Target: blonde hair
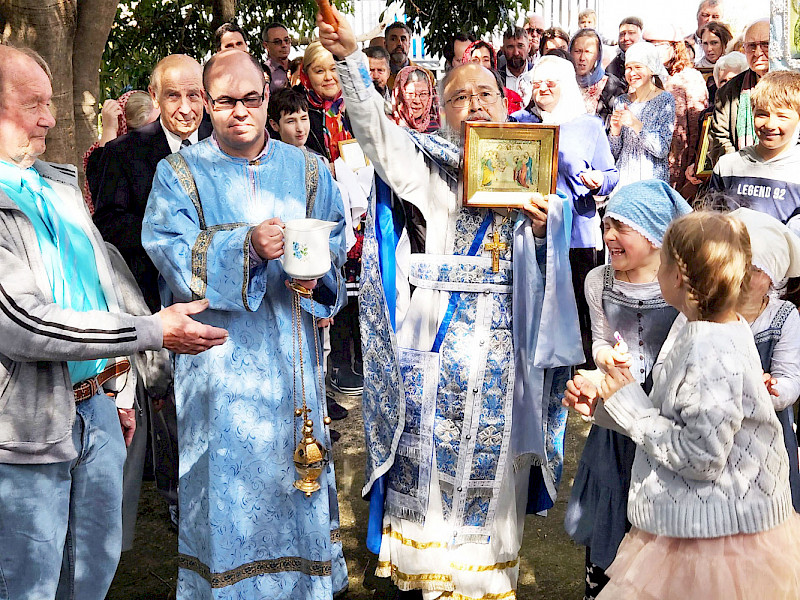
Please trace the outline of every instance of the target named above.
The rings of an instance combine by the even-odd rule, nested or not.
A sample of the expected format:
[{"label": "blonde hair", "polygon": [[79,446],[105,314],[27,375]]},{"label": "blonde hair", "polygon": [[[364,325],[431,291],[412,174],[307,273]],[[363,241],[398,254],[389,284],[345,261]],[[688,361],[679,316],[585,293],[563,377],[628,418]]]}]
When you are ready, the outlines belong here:
[{"label": "blonde hair", "polygon": [[311,65],[321,58],[327,55],[332,55],[326,48],[325,49],[319,41],[314,41],[307,47],[303,56],[303,68],[307,73]]},{"label": "blonde hair", "polygon": [[706,320],[734,308],[738,304],[739,296],[746,290],[750,277],[751,250],[749,234],[743,222],[722,213],[707,211],[698,211],[678,218],[669,225],[663,241],[664,256],[677,267],[686,289],[690,307],[695,310],[699,319]]},{"label": "blonde hair", "polygon": [[149,119],[154,107],[151,97],[147,92],[141,91],[135,91],[129,96],[125,105],[125,117],[129,129],[136,129],[148,123]]},{"label": "blonde hair", "polygon": [[761,78],[751,93],[751,102],[753,110],[764,110],[769,109],[788,108],[800,113],[800,73],[792,71],[774,71],[766,74]]}]

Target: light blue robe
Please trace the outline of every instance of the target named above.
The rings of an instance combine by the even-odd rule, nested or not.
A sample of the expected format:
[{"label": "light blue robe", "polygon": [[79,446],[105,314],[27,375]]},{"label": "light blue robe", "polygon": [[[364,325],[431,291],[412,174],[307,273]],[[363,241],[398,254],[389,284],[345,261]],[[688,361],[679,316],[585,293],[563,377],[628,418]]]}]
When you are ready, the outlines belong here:
[{"label": "light blue robe", "polygon": [[[250,270],[248,251],[252,227],[275,215],[285,222],[306,216],[305,158],[300,150],[272,139],[262,155],[252,162],[227,156],[211,138],[181,151],[197,184],[207,229],[201,232],[198,211],[167,160],[159,164],[143,223],[142,244],[164,278],[175,301],[187,301],[198,296],[209,298],[210,309],[196,316],[198,320],[229,330],[228,342],[196,356],[178,355],[175,360],[175,396],[178,412],[180,463],[179,598],[189,600],[217,599],[326,600],[347,586],[347,573],[339,537],[338,510],[333,465],[329,464],[318,481],[323,488],[308,498],[292,484],[298,478],[292,462],[299,420],[294,416],[291,299],[280,260],[271,260]],[[304,302],[304,308],[323,318],[335,314],[347,300],[342,277],[338,274],[345,258],[344,218],[341,197],[326,167],[314,157],[318,165],[318,187],[312,217],[339,223],[329,237],[333,267],[319,282],[320,302]],[[325,403],[316,378],[313,320],[303,312],[305,388],[317,438],[330,449],[329,429],[322,424]]]}]

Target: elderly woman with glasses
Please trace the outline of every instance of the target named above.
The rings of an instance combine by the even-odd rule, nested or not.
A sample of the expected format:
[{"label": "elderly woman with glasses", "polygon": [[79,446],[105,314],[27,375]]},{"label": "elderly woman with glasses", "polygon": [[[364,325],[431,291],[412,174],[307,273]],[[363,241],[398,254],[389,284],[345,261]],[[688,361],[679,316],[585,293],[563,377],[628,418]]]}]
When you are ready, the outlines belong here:
[{"label": "elderly woman with glasses", "polygon": [[585,355],[591,356],[591,327],[588,304],[585,299],[583,284],[586,273],[603,262],[601,227],[595,196],[607,196],[616,187],[619,177],[603,123],[598,117],[587,113],[583,96],[577,82],[574,67],[570,61],[554,56],[544,56],[537,63],[532,73],[533,96],[528,108],[511,116],[519,122],[536,122],[559,126],[557,190],[570,200],[573,214],[570,260]]},{"label": "elderly woman with glasses", "polygon": [[609,123],[609,140],[620,176],[619,186],[647,179],[659,179],[669,182],[669,155],[675,123],[675,101],[672,95],[664,91],[663,81],[667,75],[657,48],[648,42],[637,42],[627,50],[625,58],[625,75],[629,90],[627,94],[620,96]]},{"label": "elderly woman with glasses", "polygon": [[392,117],[398,125],[423,133],[435,133],[439,128],[440,120],[438,95],[435,86],[426,72],[415,66],[408,66],[400,70],[396,77],[393,90]]}]

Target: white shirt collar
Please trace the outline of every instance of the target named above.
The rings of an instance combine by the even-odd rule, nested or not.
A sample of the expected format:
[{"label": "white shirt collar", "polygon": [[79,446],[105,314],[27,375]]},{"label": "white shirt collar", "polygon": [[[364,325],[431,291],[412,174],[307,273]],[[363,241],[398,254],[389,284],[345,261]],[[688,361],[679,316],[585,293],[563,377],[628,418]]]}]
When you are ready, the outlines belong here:
[{"label": "white shirt collar", "polygon": [[[173,153],[178,152],[181,148],[181,143],[182,141],[180,137],[167,129],[161,119],[158,120],[164,132],[171,152]],[[199,140],[198,130],[194,130],[188,138],[192,145],[196,144]]]}]

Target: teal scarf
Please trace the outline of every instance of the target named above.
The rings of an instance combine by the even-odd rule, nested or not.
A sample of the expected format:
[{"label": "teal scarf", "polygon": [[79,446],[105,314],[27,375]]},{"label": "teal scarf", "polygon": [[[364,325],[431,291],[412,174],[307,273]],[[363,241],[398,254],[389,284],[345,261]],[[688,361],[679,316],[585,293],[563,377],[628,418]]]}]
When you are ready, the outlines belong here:
[{"label": "teal scarf", "polygon": [[[35,231],[55,303],[63,308],[83,312],[93,310],[109,310],[100,282],[92,243],[81,224],[80,215],[73,214],[48,183],[33,167],[24,170],[5,162],[0,162],[0,187],[30,220]],[[95,376],[105,368],[106,359],[67,362],[73,384]]]}]

